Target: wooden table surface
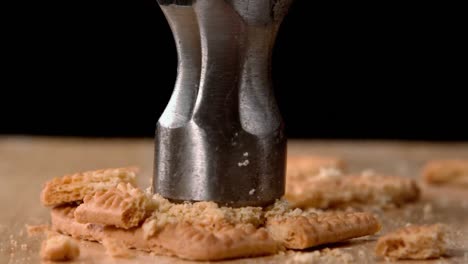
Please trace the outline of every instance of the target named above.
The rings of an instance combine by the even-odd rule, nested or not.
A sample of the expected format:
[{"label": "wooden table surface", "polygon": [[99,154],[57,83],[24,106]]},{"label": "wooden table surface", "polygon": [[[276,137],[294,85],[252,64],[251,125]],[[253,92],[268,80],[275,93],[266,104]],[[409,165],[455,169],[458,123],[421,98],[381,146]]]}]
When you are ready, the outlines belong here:
[{"label": "wooden table surface", "polygon": [[[94,139],[39,137],[0,136],[0,263],[41,263],[38,254],[40,243],[40,238],[28,238],[24,229],[25,224],[44,224],[49,222],[49,210],[40,205],[39,194],[43,183],[50,178],[72,172],[102,168],[136,165],[142,169],[138,184],[144,188],[149,185],[152,172],[153,156],[153,141],[148,139]],[[426,160],[436,158],[468,158],[468,143],[450,143],[346,141],[289,141],[289,154],[307,154],[340,156],[348,162],[351,171],[359,171],[369,167],[381,172],[409,177],[418,177],[419,169]],[[420,202],[387,212],[376,212],[383,222],[384,228],[381,233],[411,223],[430,223],[441,222],[453,227],[455,231],[450,250],[451,257],[438,260],[411,263],[468,263],[468,189],[454,188],[438,188],[423,186],[423,196]],[[106,256],[101,246],[95,243],[83,242],[81,257],[73,263],[136,263],[181,263],[191,263],[171,258],[156,257],[141,253],[134,259],[129,260],[113,259]],[[373,254],[373,247],[378,236],[374,236],[333,245],[353,254],[356,263],[373,263],[378,261]],[[284,263],[284,257],[274,256],[269,257],[236,261],[228,261],[225,263]]]}]

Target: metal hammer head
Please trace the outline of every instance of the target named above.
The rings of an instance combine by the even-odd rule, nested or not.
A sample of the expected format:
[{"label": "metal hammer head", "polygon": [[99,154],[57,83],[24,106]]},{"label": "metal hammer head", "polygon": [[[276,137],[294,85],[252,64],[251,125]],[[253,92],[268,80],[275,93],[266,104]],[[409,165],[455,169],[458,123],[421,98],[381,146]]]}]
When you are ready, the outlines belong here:
[{"label": "metal hammer head", "polygon": [[169,199],[177,201],[213,201],[230,206],[265,205],[273,202],[284,194],[284,184],[286,145],[283,123],[274,97],[270,77],[271,56],[278,27],[292,0],[158,0],[170,26],[176,42],[179,60],[178,75],[172,97],[157,125],[155,151],[154,191]]}]

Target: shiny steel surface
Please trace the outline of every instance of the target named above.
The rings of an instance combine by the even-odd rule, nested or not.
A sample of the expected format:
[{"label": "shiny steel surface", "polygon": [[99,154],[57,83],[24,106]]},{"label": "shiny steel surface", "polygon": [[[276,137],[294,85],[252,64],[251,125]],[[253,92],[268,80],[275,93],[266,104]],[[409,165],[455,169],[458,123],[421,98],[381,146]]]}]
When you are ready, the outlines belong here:
[{"label": "shiny steel surface", "polygon": [[286,140],[283,123],[273,93],[270,75],[271,55],[278,27],[292,0],[158,0],[174,35],[179,61],[177,78],[173,94],[167,107],[157,123],[155,149],[154,191],[170,199],[178,201],[197,201],[208,200],[233,206],[258,205],[270,204],[283,195],[286,151]]}]

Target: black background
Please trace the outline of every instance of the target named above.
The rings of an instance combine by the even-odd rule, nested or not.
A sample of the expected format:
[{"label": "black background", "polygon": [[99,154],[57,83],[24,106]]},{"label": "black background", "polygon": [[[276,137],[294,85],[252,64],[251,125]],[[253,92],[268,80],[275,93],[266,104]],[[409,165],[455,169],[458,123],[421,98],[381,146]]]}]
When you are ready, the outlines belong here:
[{"label": "black background", "polygon": [[[371,2],[365,3],[296,0],[281,27],[273,56],[274,85],[279,105],[286,123],[288,135],[292,138],[335,138],[364,139],[369,138],[435,140],[468,140],[468,109],[466,91],[466,30],[461,7],[424,3]],[[155,2],[147,0],[109,1],[62,1],[17,1],[3,9],[2,42],[2,80],[0,114],[0,133],[90,136],[153,136],[156,122],[168,101],[176,76],[177,56],[172,36],[166,21]]]}]

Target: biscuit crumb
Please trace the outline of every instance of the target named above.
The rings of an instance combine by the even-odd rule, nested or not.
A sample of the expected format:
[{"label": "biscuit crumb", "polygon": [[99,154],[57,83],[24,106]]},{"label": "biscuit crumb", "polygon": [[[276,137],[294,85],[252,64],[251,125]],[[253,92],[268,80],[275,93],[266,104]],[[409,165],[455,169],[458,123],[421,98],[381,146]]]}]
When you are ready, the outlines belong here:
[{"label": "biscuit crumb", "polygon": [[376,256],[386,257],[393,259],[425,259],[438,258],[444,255],[446,251],[447,241],[446,239],[447,229],[444,225],[438,224],[432,225],[420,225],[422,226],[412,225],[408,226],[382,236],[378,241],[375,250]]},{"label": "biscuit crumb", "polygon": [[432,204],[428,203],[423,207],[423,218],[427,220],[428,219],[432,218],[433,216],[433,208]]},{"label": "biscuit crumb", "polygon": [[40,235],[45,233],[50,230],[50,227],[47,225],[29,225],[27,224],[25,225],[27,233],[29,237]]},{"label": "biscuit crumb", "polygon": [[345,162],[341,159],[337,157],[314,156],[312,155],[300,155],[296,156],[288,156],[287,161],[287,168],[286,175],[287,183],[291,180],[301,180],[312,177],[317,176],[322,168],[329,169],[334,169],[340,172],[344,172],[346,168]]},{"label": "biscuit crumb", "polygon": [[14,239],[14,236],[12,235],[10,235],[9,240],[10,244],[10,248],[12,251],[16,249],[18,244],[18,241]]},{"label": "biscuit crumb", "polygon": [[364,177],[372,177],[378,175],[373,169],[366,169],[362,171],[361,175]]},{"label": "biscuit crumb", "polygon": [[343,176],[342,172],[336,168],[330,167],[323,167],[325,168],[320,168],[318,173],[316,176],[316,178],[328,179],[331,178],[339,178]]},{"label": "biscuit crumb", "polygon": [[161,196],[157,194],[153,196],[153,205],[157,208],[149,218],[144,223],[142,227],[146,238],[150,237],[169,224],[174,224],[180,222],[186,222],[192,224],[196,224],[208,227],[216,228],[225,224],[251,224],[256,227],[257,227],[264,223],[263,211],[262,207],[243,207],[239,208],[221,207],[213,202],[202,202],[175,204],[170,202]]},{"label": "biscuit crumb", "polygon": [[242,162],[239,162],[238,165],[239,167],[248,166],[250,162],[248,159]]},{"label": "biscuit crumb", "polygon": [[355,259],[351,254],[344,251],[340,249],[331,249],[327,248],[321,251],[306,252],[308,253],[295,252],[291,254],[287,254],[288,258],[284,263],[289,264],[300,264],[323,263],[354,263]]},{"label": "biscuit crumb", "polygon": [[62,235],[54,235],[45,240],[42,244],[40,255],[43,260],[60,261],[66,261],[73,260],[79,257],[80,251],[78,243],[70,237]]},{"label": "biscuit crumb", "polygon": [[364,258],[366,254],[365,253],[363,250],[359,250],[358,252],[358,256],[361,258]]}]

